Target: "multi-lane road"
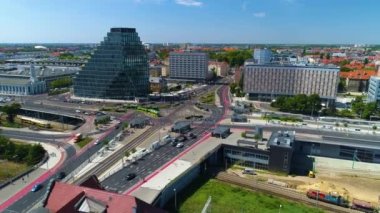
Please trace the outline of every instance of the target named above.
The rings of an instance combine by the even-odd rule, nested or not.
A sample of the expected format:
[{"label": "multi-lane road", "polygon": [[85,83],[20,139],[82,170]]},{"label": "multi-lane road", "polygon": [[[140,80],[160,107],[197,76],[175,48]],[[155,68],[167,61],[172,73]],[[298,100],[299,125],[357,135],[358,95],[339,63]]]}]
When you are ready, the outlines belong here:
[{"label": "multi-lane road", "polygon": [[[218,122],[223,118],[225,114],[225,110],[228,106],[228,100],[226,99],[228,90],[225,86],[217,90],[217,92],[221,100],[221,102],[224,107],[220,108],[213,106],[207,106],[207,107],[211,113],[210,117],[206,119],[199,125],[189,131],[193,133],[198,137],[194,139],[189,139],[184,143],[184,147],[180,148],[174,147],[169,143],[150,153],[139,160],[135,163],[131,164],[127,166],[105,179],[102,184],[106,189],[117,192],[122,192],[127,191],[131,188],[136,184],[147,177],[152,173],[177,156],[182,152],[197,142],[201,137],[209,132],[217,122]],[[127,180],[126,177],[130,173],[136,174],[136,178],[132,180]]]}]

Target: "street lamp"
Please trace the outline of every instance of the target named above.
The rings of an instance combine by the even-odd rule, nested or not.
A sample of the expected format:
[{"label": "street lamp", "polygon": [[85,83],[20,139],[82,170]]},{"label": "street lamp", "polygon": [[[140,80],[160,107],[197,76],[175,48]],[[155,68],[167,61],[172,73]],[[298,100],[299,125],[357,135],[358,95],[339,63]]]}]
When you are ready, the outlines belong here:
[{"label": "street lamp", "polygon": [[173,189],[174,193],[174,202],[175,210],[177,210],[177,206],[176,195],[176,188]]},{"label": "street lamp", "polygon": [[277,212],[281,213],[281,211],[282,205],[280,203],[279,207],[279,211]]}]

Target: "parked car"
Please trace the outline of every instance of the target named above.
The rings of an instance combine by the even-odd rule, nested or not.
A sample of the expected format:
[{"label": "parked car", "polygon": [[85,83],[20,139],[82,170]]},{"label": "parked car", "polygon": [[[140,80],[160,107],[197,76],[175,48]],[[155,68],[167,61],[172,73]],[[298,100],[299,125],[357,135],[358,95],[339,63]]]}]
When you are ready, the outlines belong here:
[{"label": "parked car", "polygon": [[180,148],[184,147],[184,144],[183,143],[179,143],[175,146],[178,148]]},{"label": "parked car", "polygon": [[66,173],[64,172],[59,172],[56,177],[57,179],[61,180],[66,177]]},{"label": "parked car", "polygon": [[191,140],[192,139],[196,138],[196,135],[193,133],[189,133],[188,136]]},{"label": "parked car", "polygon": [[187,141],[187,137],[183,135],[179,136],[176,138],[179,142],[184,142],[186,139]]},{"label": "parked car", "polygon": [[31,190],[31,192],[35,192],[41,189],[43,185],[39,183],[35,184]]},{"label": "parked car", "polygon": [[174,140],[171,142],[171,144],[173,147],[177,146],[178,142]]},{"label": "parked car", "polygon": [[136,175],[135,173],[130,173],[126,176],[126,180],[128,180],[128,181],[133,179],[137,176]]}]

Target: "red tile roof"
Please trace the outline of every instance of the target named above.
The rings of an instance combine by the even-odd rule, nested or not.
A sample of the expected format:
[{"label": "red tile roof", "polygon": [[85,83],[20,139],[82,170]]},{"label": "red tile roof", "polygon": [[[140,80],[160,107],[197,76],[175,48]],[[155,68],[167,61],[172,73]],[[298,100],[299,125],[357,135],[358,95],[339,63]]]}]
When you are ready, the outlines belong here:
[{"label": "red tile roof", "polygon": [[346,78],[354,80],[368,80],[371,76],[375,76],[376,75],[376,71],[370,70],[354,70],[356,71],[344,72],[340,72],[340,77],[342,78]]},{"label": "red tile roof", "polygon": [[148,204],[132,196],[118,194],[100,190],[58,182],[57,181],[51,191],[46,203],[45,208],[48,208],[51,212],[62,213],[66,213],[77,212],[75,205],[84,197],[89,198],[105,205],[107,209],[107,213],[134,213],[133,208],[136,208],[137,212],[148,213],[164,213],[165,211],[151,206]]}]

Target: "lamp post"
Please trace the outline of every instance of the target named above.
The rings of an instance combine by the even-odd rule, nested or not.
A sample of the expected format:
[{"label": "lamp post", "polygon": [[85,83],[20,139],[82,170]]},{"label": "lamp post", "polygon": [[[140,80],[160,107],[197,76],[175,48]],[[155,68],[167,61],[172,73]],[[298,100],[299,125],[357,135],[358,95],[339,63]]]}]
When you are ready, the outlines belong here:
[{"label": "lamp post", "polygon": [[176,198],[177,200],[176,195],[176,188],[173,189],[174,193],[174,205],[176,211],[177,209],[177,202]]},{"label": "lamp post", "polygon": [[281,213],[282,205],[280,203],[279,207],[279,211],[277,212]]}]

